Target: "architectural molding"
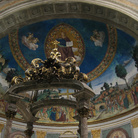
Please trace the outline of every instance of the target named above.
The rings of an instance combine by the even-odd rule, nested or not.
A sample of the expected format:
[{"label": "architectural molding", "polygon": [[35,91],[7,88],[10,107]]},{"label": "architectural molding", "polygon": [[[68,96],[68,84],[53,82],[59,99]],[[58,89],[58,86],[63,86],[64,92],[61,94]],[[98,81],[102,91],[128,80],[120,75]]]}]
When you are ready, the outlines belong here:
[{"label": "architectural molding", "polygon": [[[108,3],[108,7],[116,5],[116,7],[120,6],[124,7],[128,7],[126,8],[133,10],[131,11],[137,10],[137,6],[138,7],[135,1],[136,0],[131,0],[131,2],[127,0],[104,0],[106,1],[100,0],[96,1],[94,0],[84,0],[88,3],[96,3],[98,5],[106,6],[107,2]],[[12,0],[9,2],[8,0],[7,2],[3,0],[1,0],[0,3],[1,3],[0,10],[1,12],[4,11],[9,8],[16,7],[16,6],[28,4],[28,6],[29,6],[35,3],[35,4],[46,3],[55,2],[55,0],[48,0],[42,1],[44,0],[38,0],[40,1],[35,0],[32,2],[27,1],[29,0]],[[74,2],[85,2],[82,0],[70,0],[71,2],[73,1]],[[60,2],[68,2],[69,0],[58,0]]]},{"label": "architectural molding", "polygon": [[85,0],[85,2],[81,0],[70,0],[72,1],[61,0],[57,2],[55,0],[51,1],[35,1],[37,2],[31,1],[25,2],[15,6],[15,7],[8,9],[2,12],[1,11],[0,20],[1,18],[0,25],[0,36],[1,38],[8,34],[8,33],[27,25],[38,22],[46,20],[61,18],[77,18],[93,20],[102,22],[107,24],[112,25],[117,28],[122,30],[131,35],[137,39],[138,31],[138,23],[137,25],[138,19],[138,10],[134,11],[133,10],[128,8],[129,7],[123,7],[112,2],[98,0],[100,1],[89,0]]},{"label": "architectural molding", "polygon": [[59,137],[60,138],[77,138],[77,134],[75,134],[71,131],[66,131],[62,133],[61,133]]},{"label": "architectural molding", "polygon": [[[93,130],[98,130],[100,129],[105,130],[109,128],[119,127],[125,124],[127,124],[131,122],[131,120],[133,120],[137,118],[138,116],[137,112],[134,113],[136,114],[132,113],[131,115],[126,115],[125,118],[121,118],[118,120],[117,118],[116,120],[102,123],[90,125],[88,125],[88,132],[92,130],[93,127]],[[35,131],[43,131],[55,133],[59,133],[63,134],[65,132],[69,130],[73,132],[75,135],[76,133],[74,132],[77,132],[78,126],[75,125],[77,124],[70,124],[72,125],[66,124],[61,125],[57,124],[56,126],[56,124],[52,125],[48,124],[47,125],[45,124],[41,125],[43,124],[36,124],[35,123],[33,131],[34,130]],[[13,121],[12,127],[16,128],[25,129],[26,129],[26,124],[22,122],[19,122],[19,120],[15,121]],[[1,124],[5,124],[6,123],[6,119],[2,118],[0,118],[0,122]]]}]

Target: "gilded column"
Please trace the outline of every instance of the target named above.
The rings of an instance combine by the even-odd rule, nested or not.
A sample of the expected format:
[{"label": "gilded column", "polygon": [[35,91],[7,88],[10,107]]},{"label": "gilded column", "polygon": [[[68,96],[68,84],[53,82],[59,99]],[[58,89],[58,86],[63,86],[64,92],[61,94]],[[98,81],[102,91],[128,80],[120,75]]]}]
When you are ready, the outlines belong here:
[{"label": "gilded column", "polygon": [[101,133],[101,129],[97,129],[99,130],[91,130],[92,138],[100,138]]},{"label": "gilded column", "polygon": [[44,131],[38,131],[36,132],[37,138],[45,138],[46,134],[46,132]]},{"label": "gilded column", "polygon": [[[0,124],[0,135],[4,127],[4,124]],[[0,137],[1,138],[1,134]]]}]

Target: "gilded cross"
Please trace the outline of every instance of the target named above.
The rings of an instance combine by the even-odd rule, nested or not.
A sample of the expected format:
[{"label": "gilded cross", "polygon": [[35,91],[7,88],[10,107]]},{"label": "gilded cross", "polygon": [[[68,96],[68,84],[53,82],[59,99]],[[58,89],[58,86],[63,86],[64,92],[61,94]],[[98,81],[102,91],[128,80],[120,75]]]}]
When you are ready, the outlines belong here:
[{"label": "gilded cross", "polygon": [[61,43],[56,40],[52,42],[50,43],[53,43],[55,46],[56,49],[57,45],[57,44]]}]

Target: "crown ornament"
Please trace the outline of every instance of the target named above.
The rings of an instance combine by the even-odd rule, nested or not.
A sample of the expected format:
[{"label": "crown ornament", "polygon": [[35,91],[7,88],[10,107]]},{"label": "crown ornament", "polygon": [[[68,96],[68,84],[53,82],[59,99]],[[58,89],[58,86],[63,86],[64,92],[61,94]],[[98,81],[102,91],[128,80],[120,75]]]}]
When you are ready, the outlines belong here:
[{"label": "crown ornament", "polygon": [[[76,59],[73,57],[69,57],[64,60],[66,61],[62,61],[61,59],[61,55],[57,48],[55,48],[51,51],[49,59],[48,57],[47,60],[43,61],[42,59],[38,58],[33,59],[31,62],[31,67],[28,68],[25,72],[25,76],[23,79],[21,76],[17,76],[13,77],[12,82],[11,80],[11,85],[19,84],[20,83],[29,81],[34,80],[39,81],[44,80],[48,80],[46,81],[50,82],[54,79],[59,80],[59,81],[62,79],[70,79],[77,80],[85,82],[87,82],[88,78],[86,74],[80,72],[80,68],[76,65]],[[58,42],[55,42],[55,46],[57,43]]]}]

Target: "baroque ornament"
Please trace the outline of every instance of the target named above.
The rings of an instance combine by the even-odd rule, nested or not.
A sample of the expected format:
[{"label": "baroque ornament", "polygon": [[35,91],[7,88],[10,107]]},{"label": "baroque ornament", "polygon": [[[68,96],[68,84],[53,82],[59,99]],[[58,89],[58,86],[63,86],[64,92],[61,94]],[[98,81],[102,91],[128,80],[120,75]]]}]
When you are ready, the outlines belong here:
[{"label": "baroque ornament", "polygon": [[37,138],[45,138],[46,134],[46,132],[42,131],[36,131]]},{"label": "baroque ornament", "polygon": [[100,138],[101,130],[99,129],[97,130],[91,130],[91,131],[93,138]]},{"label": "baroque ornament", "polygon": [[[87,82],[88,78],[86,74],[82,73],[81,73],[79,68],[76,64],[76,59],[73,57],[69,57],[64,60],[66,61],[62,61],[61,59],[61,55],[57,48],[56,48],[54,48],[50,54],[50,57],[46,59],[48,60],[43,61],[42,59],[38,58],[33,59],[31,62],[31,67],[28,68],[25,72],[25,78],[20,77],[22,76],[17,76],[13,77],[12,81],[11,82],[12,85],[21,83],[22,82],[26,82],[32,80],[46,80],[49,82],[50,82],[54,79],[58,80],[65,79],[70,79],[82,81]],[[58,44],[56,40],[55,42],[51,42],[56,46]]]}]

